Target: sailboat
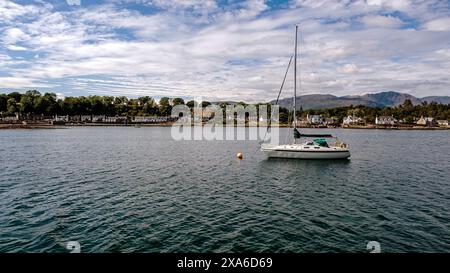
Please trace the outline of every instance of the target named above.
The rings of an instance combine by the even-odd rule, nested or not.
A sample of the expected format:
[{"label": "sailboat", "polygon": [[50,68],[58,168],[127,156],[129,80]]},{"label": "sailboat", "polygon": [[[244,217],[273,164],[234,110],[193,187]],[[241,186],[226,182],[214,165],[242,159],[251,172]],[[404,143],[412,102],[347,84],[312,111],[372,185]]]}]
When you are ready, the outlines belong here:
[{"label": "sailboat", "polygon": [[[296,108],[297,88],[297,42],[298,24],[295,27],[295,38],[294,61],[294,108],[293,112],[294,120],[293,124],[294,126],[293,132],[294,140],[292,144],[273,145],[267,144],[261,144],[261,151],[265,153],[268,157],[307,159],[345,159],[350,157],[350,152],[347,144],[340,141],[336,138],[329,134],[301,134],[297,128]],[[283,87],[292,59],[291,57],[283,82],[280,89],[279,97]]]}]

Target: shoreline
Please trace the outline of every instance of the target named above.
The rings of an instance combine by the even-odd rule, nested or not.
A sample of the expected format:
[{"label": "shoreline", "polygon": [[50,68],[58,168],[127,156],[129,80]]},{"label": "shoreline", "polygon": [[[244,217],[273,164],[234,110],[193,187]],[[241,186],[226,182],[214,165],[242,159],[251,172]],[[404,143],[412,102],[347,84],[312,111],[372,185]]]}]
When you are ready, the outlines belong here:
[{"label": "shoreline", "polygon": [[[131,128],[154,127],[171,127],[175,123],[171,122],[169,123],[138,124],[99,124],[101,123],[93,124],[66,124],[62,125],[42,124],[0,124],[0,130],[9,130],[23,129],[27,130],[40,129],[68,129],[72,127],[127,127]],[[355,129],[362,130],[360,129],[375,130],[428,130],[450,130],[450,126],[448,127],[422,127],[418,126],[408,127],[394,127],[378,126],[370,125],[368,126],[356,126],[334,127],[297,127],[300,129],[316,129],[320,130],[327,129]],[[273,126],[271,127],[288,128],[293,128],[286,125],[280,125],[278,126]],[[254,125],[244,126],[248,128],[253,127],[259,127]],[[245,127],[243,126],[232,126],[235,127]]]}]

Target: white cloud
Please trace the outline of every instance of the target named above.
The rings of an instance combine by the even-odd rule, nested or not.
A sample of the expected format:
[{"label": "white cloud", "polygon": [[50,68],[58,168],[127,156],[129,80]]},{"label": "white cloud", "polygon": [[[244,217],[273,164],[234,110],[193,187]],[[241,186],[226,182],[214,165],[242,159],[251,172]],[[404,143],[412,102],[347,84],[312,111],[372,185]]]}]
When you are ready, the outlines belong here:
[{"label": "white cloud", "polygon": [[362,20],[363,23],[368,26],[376,27],[397,28],[403,25],[403,22],[398,18],[391,16],[372,15],[368,15],[363,17]]},{"label": "white cloud", "polygon": [[28,49],[26,48],[21,46],[13,45],[7,45],[6,48],[12,51],[25,51]]},{"label": "white cloud", "polygon": [[21,5],[9,0],[0,0],[0,23],[4,22],[7,23],[11,22],[22,16],[27,16],[28,19],[32,18],[42,13],[42,12],[51,5],[46,3],[41,5]]},{"label": "white cloud", "polygon": [[2,36],[3,41],[4,41],[9,44],[13,44],[26,38],[27,36],[21,29],[17,28],[7,28],[3,33],[3,38]]},{"label": "white cloud", "polygon": [[63,93],[57,93],[59,92],[55,93],[57,97],[57,99],[59,99],[64,100],[65,96]]},{"label": "white cloud", "polygon": [[212,10],[217,8],[217,4],[216,1],[212,0],[174,0],[170,1],[162,0],[155,0],[151,1],[147,1],[147,3],[163,8],[182,9],[190,8],[199,9],[203,9]]},{"label": "white cloud", "polygon": [[411,6],[411,1],[409,0],[367,0],[368,5],[372,5],[376,6],[387,7],[395,9],[395,10],[404,11],[410,8]]},{"label": "white cloud", "polygon": [[429,21],[424,25],[424,29],[432,31],[449,31],[450,29],[450,17],[444,17],[446,18],[441,18]]},{"label": "white cloud", "polygon": [[[300,23],[299,69],[302,82],[302,93],[358,94],[390,89],[422,95],[435,94],[448,94],[450,61],[445,55],[450,49],[448,32],[427,30],[443,29],[445,8],[432,9],[426,4],[407,1],[311,1],[307,0],[292,2],[291,8],[271,11],[264,1],[237,2],[231,7],[221,7],[214,1],[151,1],[139,0],[141,4],[156,6],[163,10],[146,14],[116,4],[131,0],[113,0],[107,5],[98,5],[62,11],[48,5],[21,5],[13,3],[5,9],[5,1],[0,0],[0,12],[11,18],[20,18],[25,10],[34,11],[28,20],[19,19],[6,21],[0,28],[0,66],[7,77],[0,78],[0,88],[56,88],[59,93],[80,92],[93,94],[171,96],[202,96],[206,98],[255,101],[272,100],[276,95],[286,66],[293,49],[293,24]],[[419,22],[429,22],[415,29],[400,29],[404,22],[386,12],[398,9],[403,11]],[[39,58],[8,55],[7,50],[27,49],[26,53]],[[198,11],[208,10],[206,18],[198,20]],[[292,73],[285,89],[292,88]],[[357,28],[353,28],[354,22],[364,22]]]},{"label": "white cloud", "polygon": [[24,88],[29,87],[35,87],[50,88],[55,86],[53,85],[39,81],[38,79],[34,79],[22,77],[0,77],[0,81],[2,89],[3,88],[17,88],[17,86],[24,87]]},{"label": "white cloud", "polygon": [[81,5],[81,0],[66,0],[67,4],[72,6],[73,5],[79,5],[77,6]]},{"label": "white cloud", "polygon": [[357,66],[354,64],[344,64],[346,65],[337,68],[338,71],[344,73],[355,73],[359,71]]}]

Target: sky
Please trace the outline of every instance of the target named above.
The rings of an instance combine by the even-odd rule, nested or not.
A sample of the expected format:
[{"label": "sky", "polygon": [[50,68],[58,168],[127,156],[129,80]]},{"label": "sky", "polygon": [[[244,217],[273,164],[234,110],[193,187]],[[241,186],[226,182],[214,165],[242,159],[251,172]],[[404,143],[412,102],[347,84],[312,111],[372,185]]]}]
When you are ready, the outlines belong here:
[{"label": "sky", "polygon": [[[222,0],[27,0],[0,0],[0,93],[35,89],[45,92],[56,92],[59,96],[104,95],[136,97],[151,96],[157,99],[162,96],[255,102],[275,100],[294,46],[294,25],[299,24],[298,72],[300,85],[299,94],[359,95],[390,90],[407,93],[420,97],[432,95],[450,95],[450,1],[442,0],[250,0],[246,1]],[[282,97],[292,96],[293,74],[291,70]]]}]

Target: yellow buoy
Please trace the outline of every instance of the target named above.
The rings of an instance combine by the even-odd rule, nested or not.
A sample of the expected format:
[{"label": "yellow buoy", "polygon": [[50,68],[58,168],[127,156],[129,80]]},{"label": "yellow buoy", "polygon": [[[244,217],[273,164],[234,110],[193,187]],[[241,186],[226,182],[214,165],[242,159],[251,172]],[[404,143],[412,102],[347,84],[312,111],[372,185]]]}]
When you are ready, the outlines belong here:
[{"label": "yellow buoy", "polygon": [[237,158],[239,159],[243,159],[243,154],[241,153],[237,153]]}]

